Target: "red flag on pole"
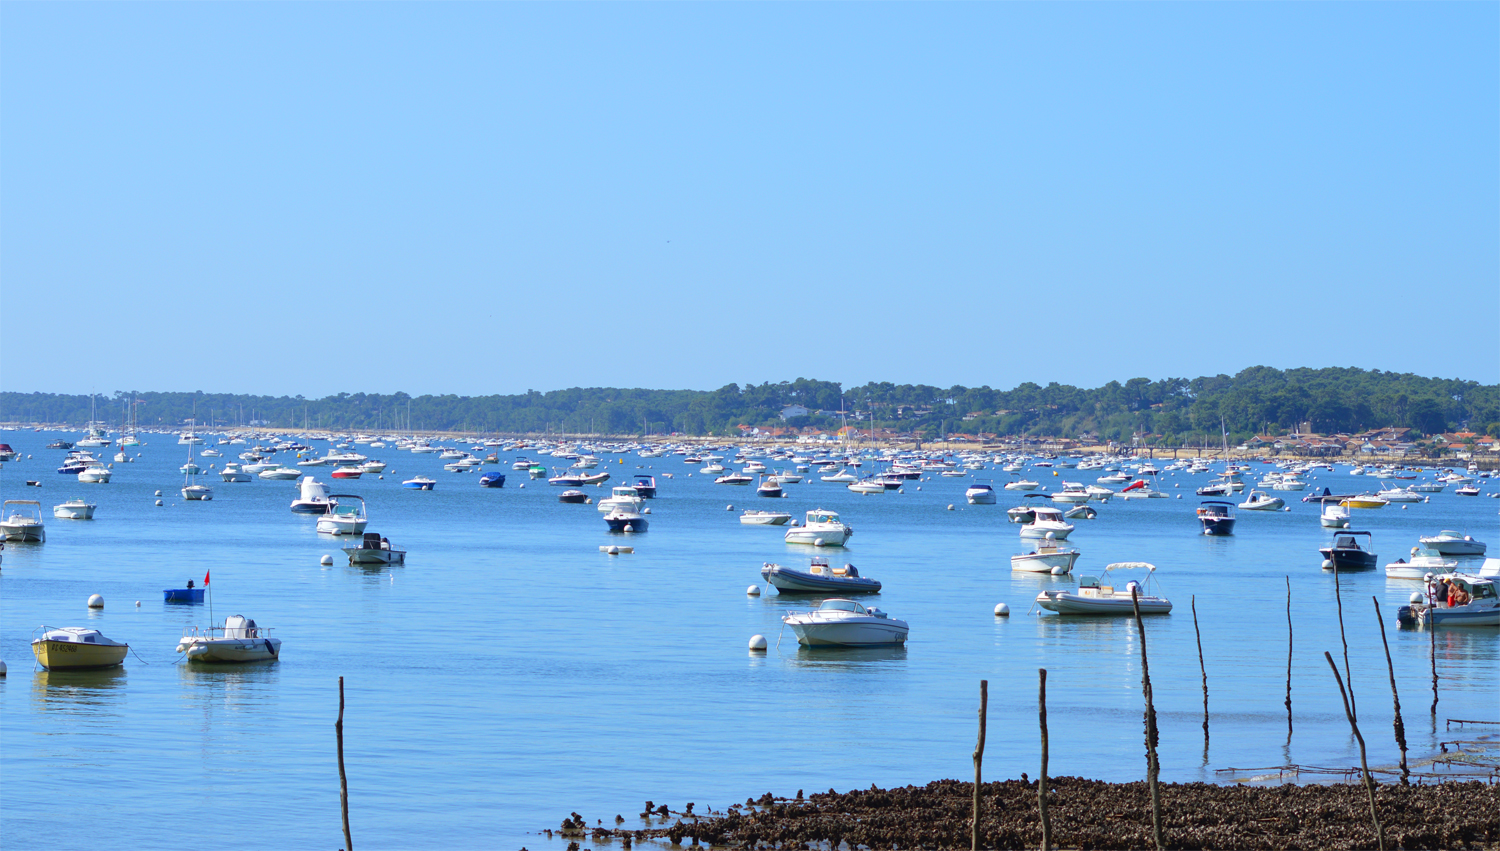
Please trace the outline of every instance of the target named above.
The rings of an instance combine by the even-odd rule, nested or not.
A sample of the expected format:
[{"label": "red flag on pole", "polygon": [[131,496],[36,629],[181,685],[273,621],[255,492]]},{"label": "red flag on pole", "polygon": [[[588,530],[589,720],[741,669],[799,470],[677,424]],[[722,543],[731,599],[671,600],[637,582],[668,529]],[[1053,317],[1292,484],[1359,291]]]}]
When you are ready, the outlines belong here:
[{"label": "red flag on pole", "polygon": [[210,579],[210,572],[206,571],[203,585],[208,587]]}]

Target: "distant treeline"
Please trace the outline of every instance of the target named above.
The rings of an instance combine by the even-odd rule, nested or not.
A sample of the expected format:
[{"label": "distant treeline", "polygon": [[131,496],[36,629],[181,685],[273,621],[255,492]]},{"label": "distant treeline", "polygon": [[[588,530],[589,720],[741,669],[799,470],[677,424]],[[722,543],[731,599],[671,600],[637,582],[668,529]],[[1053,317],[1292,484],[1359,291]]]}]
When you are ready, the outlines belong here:
[{"label": "distant treeline", "polygon": [[[1317,433],[1351,433],[1395,425],[1431,435],[1467,427],[1482,434],[1500,432],[1500,387],[1473,382],[1350,368],[1280,370],[1253,366],[1233,376],[1130,380],[1087,389],[1053,383],[1043,386],[1027,382],[1011,390],[874,383],[844,389],[840,383],[799,378],[790,382],[725,386],[714,391],[581,388],[510,395],[474,396],[343,393],[319,399],[224,394],[123,391],[95,398],[98,419],[116,426],[124,422],[132,399],[141,427],[178,427],[195,417],[200,425],[281,427],[332,430],[465,431],[485,433],[543,433],[737,435],[740,425],[837,429],[844,421],[863,430],[873,425],[930,439],[951,433],[1079,437],[1128,442],[1134,435],[1148,435],[1159,445],[1219,444],[1221,419],[1233,444],[1255,434],[1288,432],[1308,425]],[[90,396],[0,392],[0,420],[82,424],[90,419]],[[800,405],[813,413],[782,421],[782,411]]]}]

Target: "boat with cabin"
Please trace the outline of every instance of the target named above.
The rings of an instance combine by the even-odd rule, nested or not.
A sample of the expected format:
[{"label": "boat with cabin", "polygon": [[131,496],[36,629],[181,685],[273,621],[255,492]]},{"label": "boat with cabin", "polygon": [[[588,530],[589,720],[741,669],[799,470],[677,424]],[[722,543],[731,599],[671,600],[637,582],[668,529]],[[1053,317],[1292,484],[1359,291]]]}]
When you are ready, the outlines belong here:
[{"label": "boat with cabin", "polygon": [[32,650],[37,662],[48,671],[100,669],[121,665],[130,648],[128,644],[114,641],[104,636],[98,629],[82,627],[53,628],[43,625],[33,632]]},{"label": "boat with cabin", "polygon": [[362,497],[351,494],[330,494],[326,497],[330,507],[317,520],[316,532],[335,535],[357,535],[363,533],[368,523],[368,518],[365,501]]},{"label": "boat with cabin", "polygon": [[788,529],[784,536],[785,543],[807,544],[818,546],[843,546],[853,534],[854,529],[842,522],[839,514],[834,511],[819,508],[806,512],[804,524]]},{"label": "boat with cabin", "polygon": [[1030,552],[1011,555],[1010,561],[1012,570],[1031,573],[1041,573],[1053,575],[1066,575],[1071,571],[1080,553],[1076,548],[1059,546],[1055,538],[1050,536],[1040,540]]},{"label": "boat with cabin", "polygon": [[[1398,609],[1397,618],[1400,626],[1463,627],[1500,627],[1500,601],[1496,584],[1500,579],[1500,559],[1486,559],[1480,573],[1452,572],[1430,577],[1423,592],[1413,593],[1411,603]],[[1450,589],[1460,595],[1451,595]]]},{"label": "boat with cabin", "polygon": [[997,497],[996,492],[990,484],[976,483],[969,486],[965,492],[965,499],[969,505],[996,505]]},{"label": "boat with cabin", "polygon": [[241,663],[273,661],[279,658],[281,640],[270,636],[271,629],[258,626],[254,620],[240,615],[227,616],[223,627],[186,627],[175,652],[183,653],[189,662],[212,663]]},{"label": "boat with cabin", "polygon": [[348,558],[350,565],[364,565],[369,564],[394,565],[404,564],[405,551],[395,549],[387,539],[376,533],[365,531],[360,541],[346,545],[342,549]]},{"label": "boat with cabin", "polygon": [[1202,534],[1209,536],[1232,536],[1236,520],[1234,513],[1234,505],[1230,502],[1214,500],[1205,500],[1197,510],[1197,517],[1202,526]]},{"label": "boat with cabin", "polygon": [[740,523],[744,525],[757,525],[782,526],[791,521],[792,515],[787,512],[774,511],[746,510],[740,516]]},{"label": "boat with cabin", "polygon": [[40,502],[35,500],[5,500],[0,506],[0,536],[5,542],[24,543],[45,543],[45,526],[42,519]]},{"label": "boat with cabin", "polygon": [[81,498],[75,497],[61,504],[55,505],[53,509],[54,517],[58,519],[83,520],[92,520],[97,506]]},{"label": "boat with cabin", "polygon": [[909,624],[902,620],[891,618],[877,607],[869,607],[850,599],[835,598],[822,601],[818,609],[805,612],[790,612],[782,618],[784,624],[791,627],[801,645],[813,647],[831,646],[852,647],[866,647],[904,644],[909,634]]},{"label": "boat with cabin", "polygon": [[[1334,543],[1318,550],[1324,556],[1323,569],[1345,572],[1353,571],[1374,570],[1378,565],[1378,556],[1373,551],[1373,537],[1372,532],[1341,530],[1336,533]],[[1359,545],[1362,539],[1366,546]]]},{"label": "boat with cabin", "polygon": [[1453,530],[1442,530],[1438,535],[1419,537],[1419,543],[1428,548],[1442,555],[1453,556],[1479,556],[1484,555],[1488,546],[1483,542],[1475,540],[1471,535],[1462,534]]},{"label": "boat with cabin", "polygon": [[299,482],[299,497],[291,502],[290,510],[295,513],[324,515],[330,508],[328,487],[311,476],[307,476]]}]

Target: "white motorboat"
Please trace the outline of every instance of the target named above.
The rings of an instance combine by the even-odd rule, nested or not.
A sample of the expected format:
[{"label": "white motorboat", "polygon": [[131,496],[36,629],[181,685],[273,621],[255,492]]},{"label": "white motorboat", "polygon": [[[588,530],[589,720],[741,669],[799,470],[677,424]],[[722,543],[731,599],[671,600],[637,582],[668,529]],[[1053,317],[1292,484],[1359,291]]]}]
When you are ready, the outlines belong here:
[{"label": "white motorboat", "polygon": [[746,525],[759,525],[782,526],[788,523],[791,519],[792,515],[786,512],[747,510],[740,515],[740,523]]},{"label": "white motorboat", "polygon": [[387,467],[386,463],[379,460],[368,460],[358,466],[363,473],[378,474],[383,473]]},{"label": "white motorboat", "polygon": [[1240,503],[1238,507],[1244,510],[1276,510],[1282,508],[1285,504],[1282,498],[1269,495],[1264,491],[1256,489],[1251,491],[1246,501]]},{"label": "white motorboat", "polygon": [[1115,484],[1126,484],[1131,478],[1123,472],[1116,471],[1096,478],[1096,482],[1100,484],[1110,485]]},{"label": "white motorboat", "polygon": [[1167,498],[1168,494],[1156,490],[1143,479],[1139,479],[1126,487],[1118,494],[1122,499],[1129,500],[1155,498]]},{"label": "white motorboat", "polygon": [[776,481],[774,477],[768,477],[761,480],[757,487],[757,495],[762,497],[771,498],[780,498],[783,494],[783,489],[780,483]]},{"label": "white motorboat", "polygon": [[1471,535],[1462,535],[1458,532],[1453,530],[1444,530],[1436,535],[1419,537],[1419,543],[1441,555],[1454,556],[1479,556],[1485,554],[1487,547],[1485,543],[1474,539]]},{"label": "white motorboat", "polygon": [[603,517],[611,532],[627,532],[638,533],[647,531],[649,522],[643,513],[618,507]]},{"label": "white motorboat", "polygon": [[965,493],[966,502],[971,505],[991,505],[996,504],[997,496],[993,487],[987,484],[976,483],[970,486]]},{"label": "white motorboat", "polygon": [[743,486],[748,485],[754,481],[754,477],[735,472],[731,472],[720,476],[714,480],[714,484],[719,484],[735,486]]},{"label": "white motorboat", "polygon": [[1196,490],[1196,495],[1201,496],[1229,496],[1233,491],[1233,487],[1232,483],[1226,480],[1215,480]]},{"label": "white motorboat", "polygon": [[771,481],[780,484],[795,484],[800,483],[803,479],[802,475],[794,473],[787,473],[782,470],[778,470],[774,475],[767,477],[767,481]]},{"label": "white motorboat", "polygon": [[1377,509],[1382,508],[1389,504],[1388,501],[1375,494],[1366,493],[1347,497],[1341,500],[1341,505],[1349,508],[1366,509]]},{"label": "white motorboat", "polygon": [[1446,483],[1438,481],[1436,482],[1418,482],[1407,486],[1408,490],[1419,493],[1427,494],[1443,492],[1446,488]]},{"label": "white motorboat", "polygon": [[111,470],[101,461],[97,461],[78,473],[77,478],[80,483],[109,483],[112,476]]},{"label": "white motorboat", "polygon": [[83,520],[92,520],[97,506],[80,498],[74,498],[53,507],[54,518],[62,519]]},{"label": "white motorboat", "polygon": [[1064,512],[1064,517],[1068,519],[1084,519],[1091,520],[1096,518],[1098,514],[1096,509],[1087,505],[1075,505]]},{"label": "white motorboat", "polygon": [[[1453,572],[1431,577],[1428,581],[1424,593],[1413,594],[1412,603],[1398,609],[1397,620],[1402,626],[1485,627],[1500,627],[1500,598],[1497,594],[1496,581],[1500,579],[1500,559],[1491,558],[1486,560],[1479,574]],[[1457,589],[1463,596],[1450,605],[1447,588]]]},{"label": "white motorboat", "polygon": [[1055,503],[1076,505],[1088,502],[1092,497],[1081,483],[1071,482],[1064,482],[1062,489],[1052,494],[1050,498]]},{"label": "white motorboat", "polygon": [[782,593],[827,593],[840,594],[863,593],[878,593],[882,587],[879,581],[861,576],[853,564],[846,564],[842,567],[831,567],[826,558],[814,557],[808,570],[800,570],[766,562],[761,569],[761,576]]},{"label": "white motorboat", "polygon": [[363,533],[368,523],[368,518],[364,499],[356,495],[348,494],[328,494],[327,499],[330,505],[326,512],[318,518],[316,529],[319,533],[337,535],[355,535]]},{"label": "white motorboat", "polygon": [[600,500],[597,505],[598,510],[603,513],[609,513],[617,508],[621,508],[627,511],[639,513],[644,505],[644,500],[634,486],[617,486],[612,489],[611,496]]},{"label": "white motorboat", "polygon": [[1426,497],[1422,494],[1403,487],[1392,487],[1377,491],[1376,495],[1389,503],[1422,503]]},{"label": "white motorboat", "polygon": [[253,479],[249,473],[245,472],[241,466],[233,462],[225,463],[224,468],[220,471],[221,479],[227,483],[238,483],[249,482]]},{"label": "white motorboat", "polygon": [[1144,562],[1114,563],[1106,567],[1102,580],[1111,581],[1113,571],[1145,570],[1146,584],[1131,580],[1122,587],[1101,584],[1101,578],[1081,576],[1077,590],[1045,590],[1039,593],[1035,602],[1040,608],[1063,615],[1133,615],[1137,602],[1141,614],[1168,614],[1172,609],[1172,603],[1162,596],[1145,593],[1154,578],[1155,566]]},{"label": "white motorboat", "polygon": [[1089,485],[1084,489],[1089,495],[1091,500],[1107,504],[1116,493],[1108,488],[1097,485]]},{"label": "white motorboat", "polygon": [[1039,482],[1026,479],[1012,481],[1003,486],[1007,490],[1024,491],[1034,491],[1040,484]]},{"label": "white motorboat", "polygon": [[811,646],[845,646],[854,647],[900,645],[906,641],[909,631],[907,622],[891,618],[876,607],[866,607],[854,600],[836,598],[823,601],[818,609],[806,612],[791,612],[783,617],[783,623],[791,627],[800,645]]},{"label": "white motorboat", "polygon": [[723,465],[716,462],[712,462],[707,464],[699,470],[699,474],[706,475],[721,476],[727,472],[727,468]]},{"label": "white motorboat", "polygon": [[1301,491],[1306,489],[1307,483],[1296,477],[1296,474],[1283,474],[1276,479],[1270,486],[1272,490],[1281,491]]},{"label": "white motorboat", "polygon": [[1320,523],[1323,528],[1346,529],[1351,525],[1352,520],[1349,508],[1343,505],[1338,498],[1323,498],[1321,502]]},{"label": "white motorboat", "polygon": [[1036,506],[1032,508],[1033,517],[1031,521],[1024,524],[1020,530],[1020,536],[1025,537],[1045,538],[1049,536],[1058,540],[1064,540],[1076,527],[1066,521],[1061,510],[1048,506]]},{"label": "white motorboat", "polygon": [[302,472],[294,468],[272,465],[272,466],[259,472],[258,477],[262,479],[271,480],[295,480],[302,476]]},{"label": "white motorboat", "polygon": [[858,481],[858,477],[851,473],[846,469],[841,469],[838,473],[829,475],[821,476],[820,479],[825,482],[850,484]]},{"label": "white motorboat", "polygon": [[1421,580],[1430,574],[1438,574],[1450,572],[1457,567],[1457,562],[1444,559],[1439,555],[1430,550],[1424,550],[1418,547],[1412,547],[1410,561],[1402,559],[1384,566],[1387,579]]},{"label": "white motorboat", "polygon": [[820,508],[806,512],[803,526],[788,529],[784,536],[784,542],[789,543],[808,544],[818,546],[843,546],[853,534],[852,528],[842,522],[838,513]]},{"label": "white motorboat", "polygon": [[1080,553],[1076,548],[1064,548],[1057,545],[1055,538],[1049,537],[1042,541],[1030,552],[1015,554],[1010,558],[1012,571],[1058,575],[1065,575],[1071,571]]},{"label": "white motorboat", "polygon": [[327,486],[310,475],[299,482],[299,496],[290,505],[290,510],[295,513],[316,514],[323,514],[329,511],[331,507]]},{"label": "white motorboat", "polygon": [[1468,484],[1459,487],[1454,490],[1454,495],[1465,496],[1479,496],[1480,490],[1476,484]]},{"label": "white motorboat", "polygon": [[211,501],[213,497],[213,492],[211,488],[207,486],[194,484],[189,484],[182,488],[181,492],[184,499],[190,501]]},{"label": "white motorboat", "polygon": [[364,532],[360,541],[346,545],[342,549],[349,559],[350,565],[371,564],[403,564],[406,552],[394,549],[388,540],[376,533]]},{"label": "white motorboat", "polygon": [[201,630],[195,626],[186,629],[175,651],[183,653],[190,662],[215,663],[240,663],[269,661],[278,659],[282,641],[269,636],[270,629],[258,626],[254,620],[237,615],[227,617],[223,627],[211,627]]},{"label": "white motorboat", "polygon": [[871,494],[884,494],[886,490],[885,484],[871,479],[866,479],[847,484],[846,488],[852,492],[868,495]]}]

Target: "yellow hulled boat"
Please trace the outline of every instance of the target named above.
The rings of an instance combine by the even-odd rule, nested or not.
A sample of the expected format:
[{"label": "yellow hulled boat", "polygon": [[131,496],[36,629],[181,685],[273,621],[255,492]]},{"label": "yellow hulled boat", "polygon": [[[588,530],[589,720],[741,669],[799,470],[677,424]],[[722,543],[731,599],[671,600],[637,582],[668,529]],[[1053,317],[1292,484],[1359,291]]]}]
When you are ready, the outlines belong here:
[{"label": "yellow hulled boat", "polygon": [[1349,497],[1341,501],[1340,505],[1348,508],[1369,509],[1375,509],[1382,508],[1389,504],[1387,500],[1377,495],[1371,494],[1363,494]]},{"label": "yellow hulled boat", "polygon": [[106,668],[121,665],[129,649],[129,645],[113,641],[105,637],[96,629],[79,627],[57,628],[43,626],[39,628],[41,635],[33,640],[32,649],[38,663],[48,670],[71,670]]}]

